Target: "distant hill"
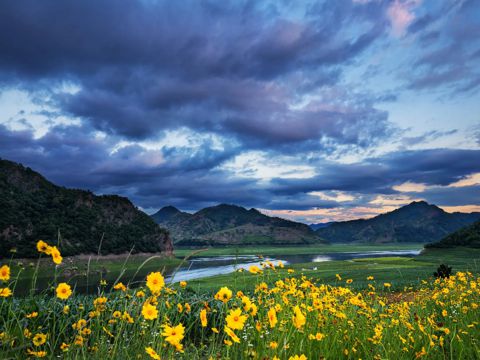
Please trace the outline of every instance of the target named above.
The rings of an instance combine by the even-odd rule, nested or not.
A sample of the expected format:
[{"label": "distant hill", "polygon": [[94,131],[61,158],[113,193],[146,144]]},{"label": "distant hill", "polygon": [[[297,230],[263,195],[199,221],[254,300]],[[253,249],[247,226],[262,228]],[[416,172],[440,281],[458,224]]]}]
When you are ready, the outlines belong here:
[{"label": "distant hill", "polygon": [[315,223],[309,224],[309,227],[313,230],[315,231],[316,230],[327,227],[336,222],[326,222],[324,223]]},{"label": "distant hill", "polygon": [[151,216],[154,220],[156,222],[160,224],[161,223],[176,222],[187,219],[188,218],[192,216],[191,214],[184,212],[183,212],[172,206],[166,206],[161,209],[157,212]]},{"label": "distant hill", "polygon": [[465,247],[480,248],[480,221],[477,221],[472,224],[454,232],[450,234],[438,242],[425,245],[426,248],[451,248],[459,246]]},{"label": "distant hill", "polygon": [[167,231],[158,226],[148,215],[140,211],[126,198],[113,195],[97,196],[88,191],[68,189],[54,185],[38,173],[17,163],[0,159],[0,257],[10,257],[9,249],[16,248],[18,257],[37,257],[36,242],[41,239],[55,245],[59,234],[61,239],[60,249],[63,255],[74,255],[84,253],[97,253],[102,236],[101,254],[129,252],[134,247],[134,252],[159,252],[172,253],[172,244]]},{"label": "distant hill", "polygon": [[480,213],[447,213],[435,205],[431,205],[423,201],[409,203],[410,204],[390,212],[375,217],[370,219],[364,219],[341,222],[337,222],[325,228],[318,229],[316,232],[323,238],[330,242],[336,242],[347,243],[351,242],[368,243],[396,243],[415,242],[426,243],[438,241],[449,234],[480,219]]},{"label": "distant hill", "polygon": [[221,204],[216,206],[205,208],[193,214],[183,213],[171,206],[163,208],[152,217],[169,230],[175,244],[182,245],[219,245],[242,244],[299,244],[324,242],[321,238],[311,229],[307,225],[275,217],[269,217],[252,208],[250,210],[234,205]]}]

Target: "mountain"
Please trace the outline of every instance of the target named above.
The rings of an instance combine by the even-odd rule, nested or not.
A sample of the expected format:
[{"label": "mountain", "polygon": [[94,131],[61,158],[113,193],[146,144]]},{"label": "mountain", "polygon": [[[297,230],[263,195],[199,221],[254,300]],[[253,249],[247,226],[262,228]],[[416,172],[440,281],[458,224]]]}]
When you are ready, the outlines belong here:
[{"label": "mountain", "polygon": [[169,230],[175,244],[182,245],[219,245],[242,244],[295,244],[318,243],[323,241],[314,231],[304,224],[265,215],[253,208],[249,210],[239,206],[224,204],[205,208],[193,214],[183,213],[172,207],[165,207],[151,217],[164,220],[158,223]]},{"label": "mountain", "polygon": [[55,185],[36,172],[19,164],[0,159],[0,257],[9,257],[9,249],[16,248],[18,257],[37,257],[36,242],[41,239],[55,245],[60,234],[60,249],[63,255],[72,255],[88,253],[97,253],[101,238],[101,254],[129,252],[133,246],[133,252],[164,252],[169,255],[172,251],[172,244],[167,231],[158,226],[148,215],[140,211],[126,198],[113,195],[97,196],[88,191],[69,189]]},{"label": "mountain", "polygon": [[308,225],[311,229],[315,231],[316,230],[327,227],[336,222],[326,222],[324,223],[313,223]]},{"label": "mountain", "polygon": [[459,246],[466,247],[476,248],[480,248],[480,221],[477,221],[472,224],[468,226],[462,228],[458,230],[447,236],[438,242],[425,245],[426,248],[450,248]]},{"label": "mountain", "polygon": [[409,203],[410,204],[390,212],[375,217],[370,219],[364,219],[340,222],[337,222],[325,228],[319,229],[315,232],[328,241],[346,243],[352,242],[369,243],[392,243],[415,242],[427,243],[437,241],[449,234],[480,219],[480,213],[447,213],[435,205],[431,205],[423,201]]},{"label": "mountain", "polygon": [[160,223],[177,222],[188,218],[192,216],[191,214],[184,212],[182,212],[176,208],[172,206],[166,206],[161,209],[157,212],[151,216],[154,220],[155,222]]}]

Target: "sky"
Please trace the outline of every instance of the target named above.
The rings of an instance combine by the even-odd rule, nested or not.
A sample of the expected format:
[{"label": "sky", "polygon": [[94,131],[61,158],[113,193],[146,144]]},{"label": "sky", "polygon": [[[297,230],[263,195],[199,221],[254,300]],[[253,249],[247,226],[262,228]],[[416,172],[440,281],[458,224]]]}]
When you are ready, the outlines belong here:
[{"label": "sky", "polygon": [[421,199],[450,211],[480,211],[480,4],[479,0],[444,0],[226,1],[85,0],[81,1],[20,0],[0,2],[0,157],[27,165],[58,185],[126,196],[137,206],[149,214],[168,204],[192,212],[221,202],[256,208],[267,214],[309,223],[368,218]]}]

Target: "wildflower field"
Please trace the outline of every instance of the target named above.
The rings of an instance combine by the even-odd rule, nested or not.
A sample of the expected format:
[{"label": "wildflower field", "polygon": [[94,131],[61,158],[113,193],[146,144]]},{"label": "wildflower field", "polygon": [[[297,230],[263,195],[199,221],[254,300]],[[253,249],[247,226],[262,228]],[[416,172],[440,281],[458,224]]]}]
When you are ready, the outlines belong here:
[{"label": "wildflower field", "polygon": [[[336,285],[325,285],[292,270],[266,261],[259,267],[253,266],[241,275],[256,283],[253,291],[232,291],[227,284],[219,284],[217,291],[211,294],[197,294],[184,282],[167,286],[160,271],[150,273],[140,287],[129,289],[130,284],[114,283],[112,292],[106,292],[106,282],[101,279],[96,296],[76,294],[69,283],[53,281],[43,294],[19,298],[15,296],[16,277],[8,263],[0,266],[0,359],[50,358],[81,359],[293,359],[480,359],[480,277],[469,272],[459,272],[448,278],[426,278],[415,288],[400,293],[392,291],[391,283],[378,281],[372,276],[365,277],[368,285],[361,291],[354,287],[354,281],[339,274],[335,276]],[[59,250],[39,240],[37,248],[40,253],[52,257],[52,266],[61,269],[62,258]]]}]

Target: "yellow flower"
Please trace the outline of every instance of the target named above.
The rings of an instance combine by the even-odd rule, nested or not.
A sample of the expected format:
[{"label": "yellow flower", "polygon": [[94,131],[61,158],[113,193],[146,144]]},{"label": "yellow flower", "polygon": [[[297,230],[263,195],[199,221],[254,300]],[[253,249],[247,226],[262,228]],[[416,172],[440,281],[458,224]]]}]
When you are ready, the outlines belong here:
[{"label": "yellow flower", "polygon": [[163,325],[163,329],[162,336],[164,336],[166,341],[175,346],[175,345],[180,344],[181,341],[184,337],[184,333],[185,329],[183,325],[179,324],[178,326],[172,327],[168,325]]},{"label": "yellow flower", "polygon": [[10,278],[10,269],[8,265],[2,265],[4,266],[0,267],[0,280],[3,281],[8,281]]},{"label": "yellow flower", "polygon": [[384,287],[389,288],[391,287],[391,284],[389,283],[384,283]]},{"label": "yellow flower", "polygon": [[298,356],[300,355],[291,356],[290,355],[289,360],[307,360],[307,358],[303,353],[302,355]]},{"label": "yellow flower", "polygon": [[60,252],[57,248],[58,247],[54,246],[52,247],[51,248],[51,253],[52,259],[55,264],[59,265],[61,264],[63,259]]},{"label": "yellow flower", "polygon": [[46,351],[34,351],[30,349],[27,350],[28,355],[34,356],[34,357],[38,358],[42,358],[48,355]]},{"label": "yellow flower", "polygon": [[253,265],[249,267],[249,272],[253,274],[261,274],[262,272],[262,270],[258,267],[259,266]]},{"label": "yellow flower", "polygon": [[225,326],[224,329],[225,332],[234,342],[239,343],[240,343],[240,339],[238,337],[234,332],[234,331],[227,326]]},{"label": "yellow flower", "polygon": [[206,327],[207,325],[207,314],[206,309],[202,309],[200,312],[200,318],[202,327]]},{"label": "yellow flower", "polygon": [[446,317],[448,314],[447,310],[443,309],[445,310],[442,310],[442,316]]},{"label": "yellow flower", "polygon": [[78,335],[75,338],[74,343],[75,345],[82,346],[84,343],[84,338],[82,336]]},{"label": "yellow flower", "polygon": [[0,297],[8,297],[12,295],[12,291],[7,287],[5,288],[0,288]]},{"label": "yellow flower", "polygon": [[351,284],[353,281],[353,279],[347,279],[346,282],[346,284]]},{"label": "yellow flower", "polygon": [[249,312],[251,316],[255,316],[257,314],[258,310],[257,306],[255,305],[257,304],[252,303],[250,306]]},{"label": "yellow flower", "polygon": [[298,329],[299,329],[305,325],[306,321],[305,315],[303,314],[298,306],[295,306],[294,311],[293,320],[294,326]]},{"label": "yellow flower", "polygon": [[125,291],[127,290],[126,286],[121,282],[117,283],[113,288],[114,290],[118,290]]},{"label": "yellow flower", "polygon": [[367,280],[372,281],[370,280],[374,280],[374,277],[373,276],[369,276],[368,275]]},{"label": "yellow flower", "polygon": [[64,342],[63,342],[60,347],[61,350],[65,352],[66,351],[67,351],[70,345],[69,345]]},{"label": "yellow flower", "polygon": [[180,287],[185,288],[186,288],[187,284],[187,282],[185,281],[181,281],[180,283]]},{"label": "yellow flower", "polygon": [[117,310],[118,311],[114,311],[112,315],[112,317],[117,319],[121,317],[122,316],[121,312]]},{"label": "yellow flower", "polygon": [[337,280],[341,281],[342,279],[340,275],[339,274],[335,274],[335,275],[337,279]]},{"label": "yellow flower", "polygon": [[230,310],[229,314],[226,318],[227,326],[232,329],[239,330],[243,329],[245,321],[246,321],[247,317],[246,315],[242,315],[242,312],[240,308],[238,308],[234,310]]},{"label": "yellow flower", "polygon": [[43,240],[39,240],[37,243],[37,251],[43,253],[47,254],[45,255],[50,255],[51,253],[52,248],[45,242]]},{"label": "yellow flower", "polygon": [[104,311],[106,306],[106,302],[109,300],[105,297],[99,297],[95,299],[93,303],[97,311]]},{"label": "yellow flower", "polygon": [[47,336],[45,334],[41,333],[37,333],[33,338],[33,343],[35,346],[39,346],[43,345],[46,341]]},{"label": "yellow flower", "polygon": [[153,294],[157,294],[161,291],[165,284],[164,279],[164,278],[160,272],[152,272],[147,276],[146,281],[147,286]]},{"label": "yellow flower", "polygon": [[162,359],[160,357],[154,349],[150,347],[146,347],[145,349],[146,353],[150,356],[151,359],[160,360]]},{"label": "yellow flower", "polygon": [[132,317],[128,312],[124,311],[123,316],[122,314],[122,319],[128,322],[129,323],[134,323],[134,321]]},{"label": "yellow flower", "polygon": [[314,334],[316,335],[311,334],[309,335],[309,339],[311,340],[315,340],[320,341],[326,336],[323,334],[318,332],[318,333]]},{"label": "yellow flower", "polygon": [[38,316],[38,312],[31,312],[33,313],[26,314],[25,317],[28,318],[34,318]]},{"label": "yellow flower", "polygon": [[216,299],[221,301],[224,303],[228,302],[231,299],[232,295],[232,291],[227,287],[223,287],[216,293],[215,298]]},{"label": "yellow flower", "polygon": [[56,289],[56,293],[57,297],[63,300],[65,300],[69,298],[71,296],[72,292],[70,285],[69,285],[66,283],[60,283],[57,287]]},{"label": "yellow flower", "polygon": [[274,341],[272,341],[271,343],[270,341],[269,347],[272,349],[276,349],[278,347],[278,343]]},{"label": "yellow flower", "polygon": [[141,290],[140,290],[136,292],[136,297],[141,298],[145,297],[145,292]]},{"label": "yellow flower", "polygon": [[273,307],[269,309],[268,314],[269,323],[271,328],[274,328],[276,325],[278,321],[277,319],[275,307],[274,309]]},{"label": "yellow flower", "polygon": [[214,327],[210,329],[212,330],[212,331],[217,334],[219,333],[219,330],[216,328]]},{"label": "yellow flower", "polygon": [[143,317],[147,320],[153,320],[157,318],[158,316],[158,311],[156,307],[152,305],[148,302],[145,302],[142,308],[142,313]]}]

